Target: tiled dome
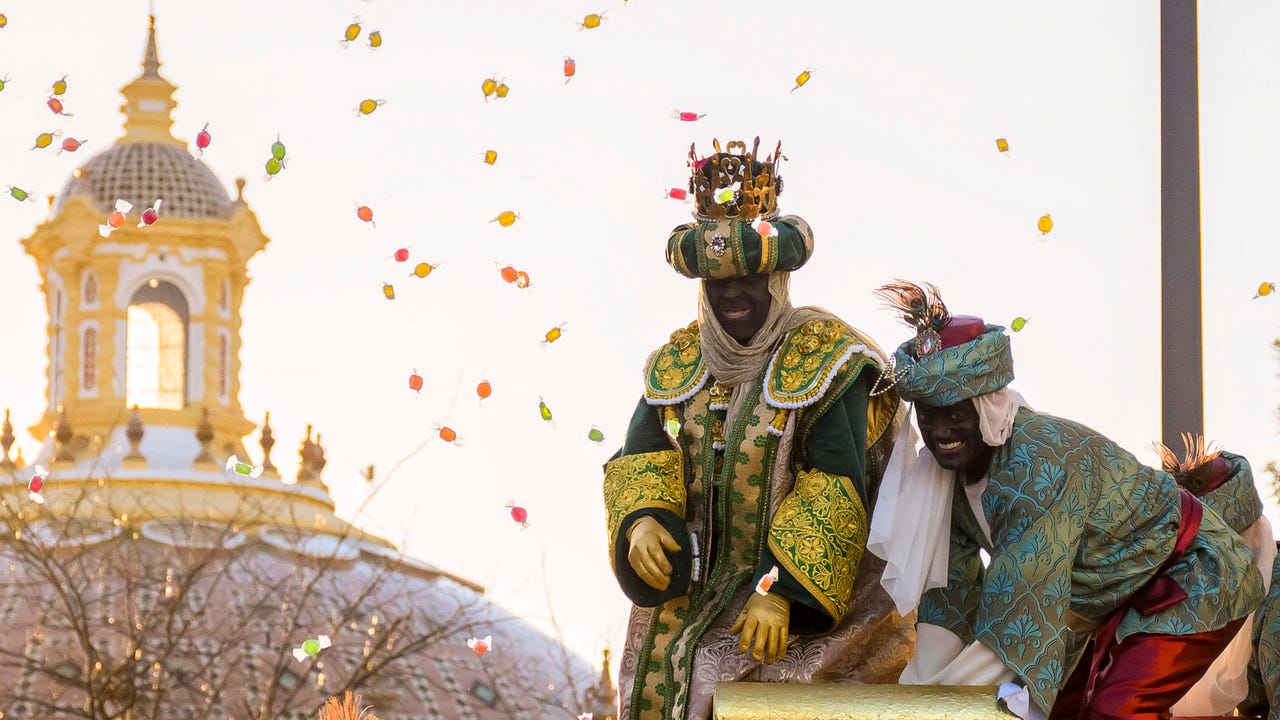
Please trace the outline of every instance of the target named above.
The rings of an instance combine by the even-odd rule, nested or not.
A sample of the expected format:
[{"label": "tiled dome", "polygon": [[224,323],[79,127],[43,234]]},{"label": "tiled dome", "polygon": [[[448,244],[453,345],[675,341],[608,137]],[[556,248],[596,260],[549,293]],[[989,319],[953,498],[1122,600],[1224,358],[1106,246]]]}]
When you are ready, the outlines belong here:
[{"label": "tiled dome", "polygon": [[60,211],[65,201],[73,194],[85,194],[104,212],[110,212],[119,198],[134,204],[135,213],[162,198],[162,215],[168,217],[203,218],[227,218],[230,213],[230,197],[218,179],[204,162],[196,159],[181,146],[176,144],[120,143],[93,157],[80,170],[80,176],[71,178],[64,187],[55,204],[55,213]]}]

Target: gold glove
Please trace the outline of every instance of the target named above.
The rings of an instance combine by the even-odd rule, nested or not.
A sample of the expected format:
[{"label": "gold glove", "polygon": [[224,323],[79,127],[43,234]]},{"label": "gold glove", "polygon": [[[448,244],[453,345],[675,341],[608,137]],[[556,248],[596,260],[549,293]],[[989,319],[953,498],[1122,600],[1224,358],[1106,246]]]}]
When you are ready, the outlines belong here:
[{"label": "gold glove", "polygon": [[626,533],[629,544],[628,561],[640,579],[657,590],[666,590],[671,580],[672,567],[664,551],[677,552],[681,549],[669,532],[652,516],[644,516],[632,524]]},{"label": "gold glove", "polygon": [[741,632],[740,651],[745,654],[750,650],[753,660],[771,664],[785,655],[787,646],[790,606],[792,601],[776,593],[760,594],[753,591],[730,631],[731,635]]}]

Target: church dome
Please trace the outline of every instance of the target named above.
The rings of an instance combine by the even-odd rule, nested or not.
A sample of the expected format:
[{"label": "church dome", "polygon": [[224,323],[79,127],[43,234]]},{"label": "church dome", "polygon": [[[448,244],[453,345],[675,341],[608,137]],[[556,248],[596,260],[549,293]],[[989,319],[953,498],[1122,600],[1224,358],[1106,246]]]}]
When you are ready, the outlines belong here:
[{"label": "church dome", "polygon": [[229,217],[231,200],[223,185],[205,163],[195,158],[180,145],[152,143],[119,143],[91,158],[64,186],[53,208],[58,213],[69,196],[82,193],[104,212],[111,212],[117,199],[122,199],[132,204],[138,211],[153,204],[156,199],[162,199],[163,216],[202,219]]}]

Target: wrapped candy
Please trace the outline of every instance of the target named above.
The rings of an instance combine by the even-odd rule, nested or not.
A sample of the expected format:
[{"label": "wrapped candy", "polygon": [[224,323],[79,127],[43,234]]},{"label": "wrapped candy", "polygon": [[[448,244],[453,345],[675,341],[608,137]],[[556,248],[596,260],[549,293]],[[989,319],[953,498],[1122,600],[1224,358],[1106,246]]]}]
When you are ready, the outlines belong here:
[{"label": "wrapped candy", "polygon": [[482,656],[492,649],[492,636],[486,636],[482,639],[478,639],[474,637],[470,638],[467,642],[468,647],[472,649],[478,655]]},{"label": "wrapped candy", "polygon": [[328,635],[320,635],[313,639],[307,639],[300,646],[293,648],[293,655],[297,661],[302,662],[310,658],[313,659],[318,655],[320,651],[331,646],[331,641]]},{"label": "wrapped candy", "polygon": [[772,585],[778,580],[779,574],[779,570],[777,566],[773,566],[768,574],[762,576],[756,585],[755,592],[761,595],[767,595]]},{"label": "wrapped candy", "polygon": [[225,469],[242,476],[256,478],[260,477],[263,471],[263,466],[253,466],[248,463],[240,461],[235,455],[231,455],[228,459],[226,463]]},{"label": "wrapped candy", "polygon": [[99,233],[101,237],[105,238],[109,237],[113,231],[123,226],[126,214],[133,208],[132,204],[122,199],[117,199],[114,211],[109,214],[106,224],[99,225]]},{"label": "wrapped candy", "polygon": [[141,228],[155,224],[158,219],[158,212],[161,205],[162,199],[156,199],[151,207],[144,210],[141,215],[139,223],[136,227]]}]

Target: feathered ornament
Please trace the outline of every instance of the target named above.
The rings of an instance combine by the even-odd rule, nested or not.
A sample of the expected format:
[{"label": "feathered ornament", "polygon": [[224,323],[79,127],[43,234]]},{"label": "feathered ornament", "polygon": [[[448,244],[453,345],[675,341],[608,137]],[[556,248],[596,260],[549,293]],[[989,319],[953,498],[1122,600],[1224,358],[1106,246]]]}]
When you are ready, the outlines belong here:
[{"label": "feathered ornament", "polygon": [[320,713],[320,720],[380,720],[377,716],[369,713],[369,707],[359,708],[360,698],[358,694],[347,691],[341,703],[336,696],[330,696],[327,700]]},{"label": "feathered ornament", "polygon": [[938,289],[931,284],[926,283],[924,288],[910,282],[899,279],[882,286],[875,291],[876,295],[886,302],[886,306],[901,313],[903,322],[916,330],[916,335],[914,355],[918,360],[942,349],[939,333],[951,320],[951,315],[942,300]]},{"label": "feathered ornament", "polygon": [[1185,450],[1183,459],[1179,460],[1173,451],[1162,443],[1156,442],[1151,444],[1160,457],[1162,469],[1174,476],[1179,485],[1200,496],[1221,484],[1227,477],[1229,469],[1225,461],[1220,459],[1221,451],[1214,443],[1207,442],[1203,435],[1182,432],[1181,436]]}]

